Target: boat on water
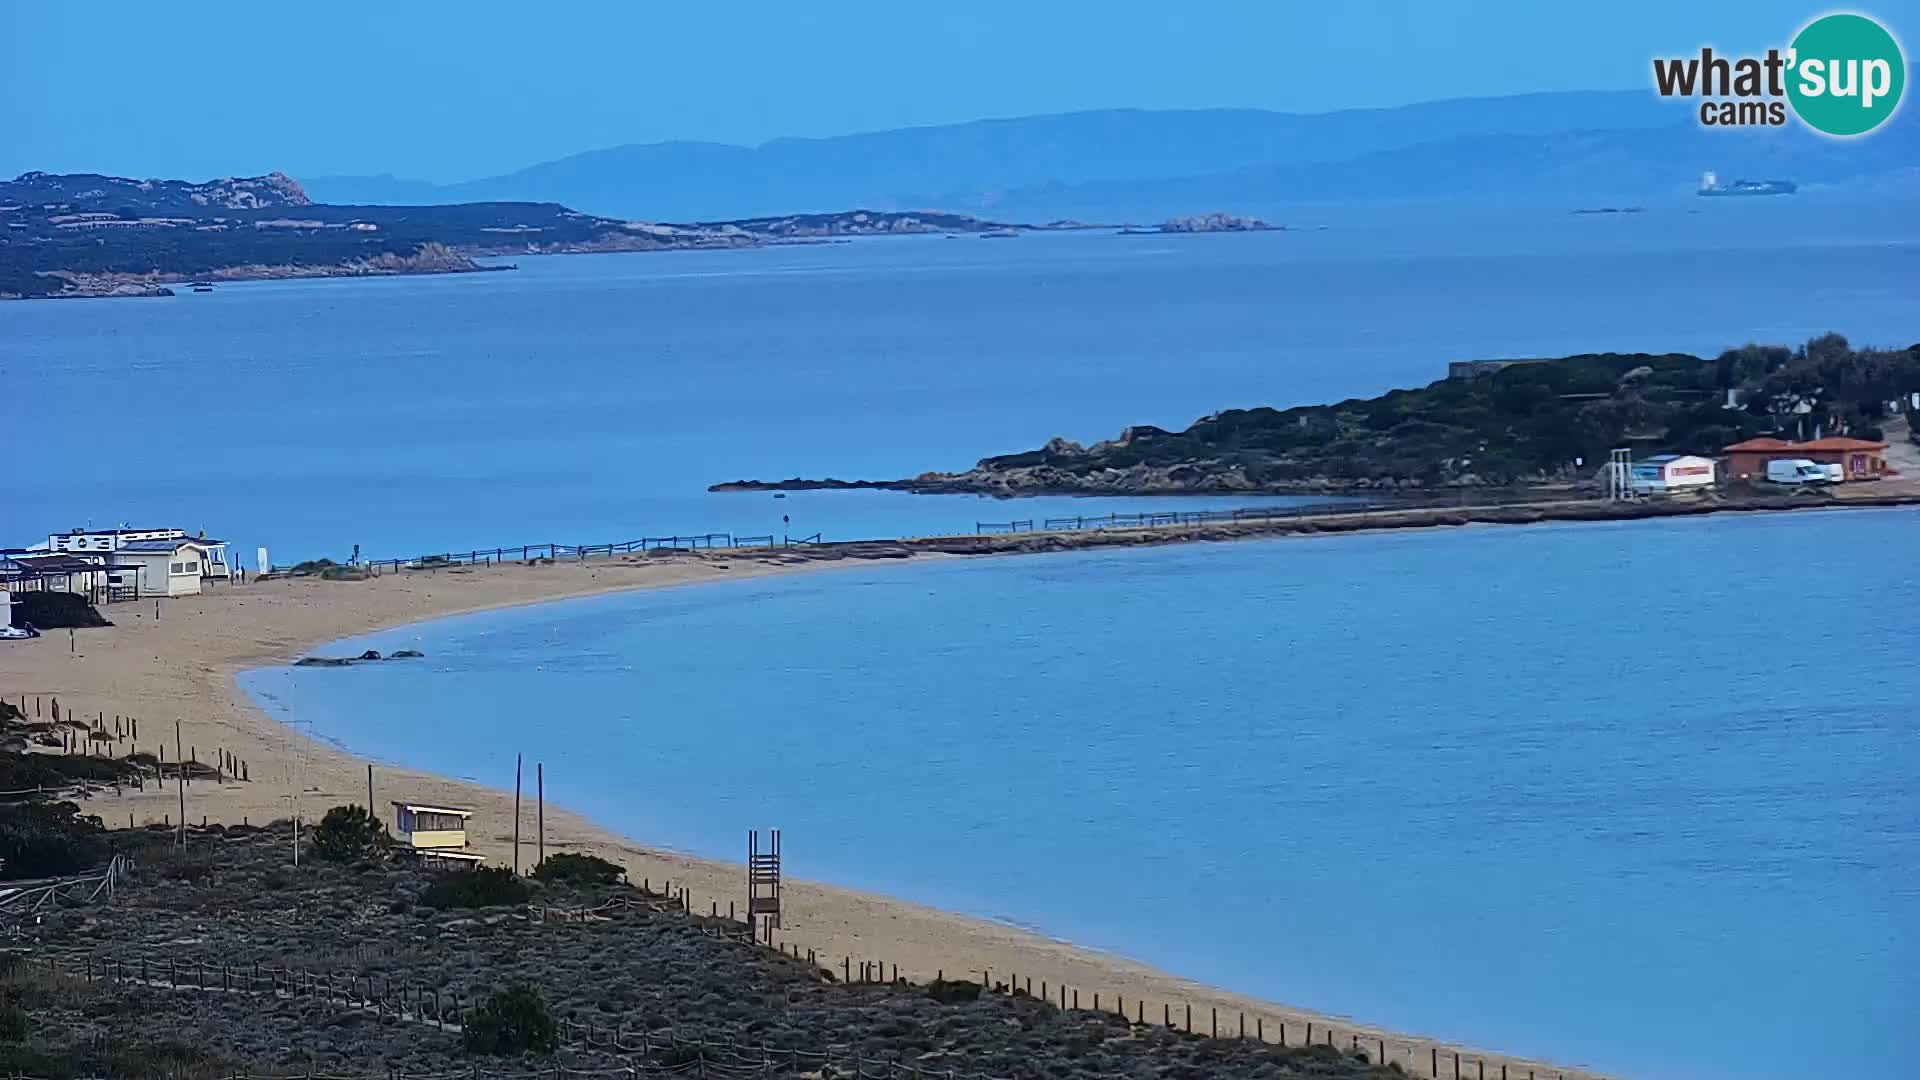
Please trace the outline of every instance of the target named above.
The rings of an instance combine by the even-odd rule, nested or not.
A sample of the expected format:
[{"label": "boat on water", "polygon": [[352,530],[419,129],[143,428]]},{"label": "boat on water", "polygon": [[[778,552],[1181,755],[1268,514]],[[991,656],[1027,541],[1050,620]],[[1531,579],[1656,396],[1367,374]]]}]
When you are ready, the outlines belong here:
[{"label": "boat on water", "polygon": [[1790,180],[1768,180],[1758,181],[1739,179],[1723,184],[1714,172],[1709,171],[1703,174],[1697,193],[1701,196],[1751,196],[1792,194],[1797,191],[1797,183]]}]

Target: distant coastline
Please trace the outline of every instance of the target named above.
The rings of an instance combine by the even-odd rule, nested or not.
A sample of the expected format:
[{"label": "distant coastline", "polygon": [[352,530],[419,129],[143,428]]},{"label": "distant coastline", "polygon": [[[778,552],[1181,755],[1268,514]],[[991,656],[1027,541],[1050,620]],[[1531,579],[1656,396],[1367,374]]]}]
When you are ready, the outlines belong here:
[{"label": "distant coastline", "polygon": [[476,259],[519,255],[746,248],[886,235],[964,234],[1002,236],[1093,228],[1075,220],[1015,225],[952,212],[860,209],[678,224],[623,220],[585,214],[554,203],[474,203],[427,206],[357,206],[314,203],[296,181],[279,173],[198,183],[136,180],[87,174],[28,173],[0,184],[0,299],[174,295],[168,286],[187,282],[462,273],[507,269],[480,264]]}]

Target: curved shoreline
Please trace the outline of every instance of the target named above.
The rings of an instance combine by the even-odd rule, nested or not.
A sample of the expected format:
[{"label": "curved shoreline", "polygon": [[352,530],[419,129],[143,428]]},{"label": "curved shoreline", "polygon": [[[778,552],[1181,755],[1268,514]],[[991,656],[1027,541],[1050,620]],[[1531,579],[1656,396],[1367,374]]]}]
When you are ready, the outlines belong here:
[{"label": "curved shoreline", "polygon": [[[1717,509],[1781,510],[1781,505],[1669,508],[1663,512],[1606,514],[1587,504],[1564,516],[1541,507],[1355,513],[1339,524],[1276,520],[1129,530],[1002,534],[661,557],[643,554],[556,564],[413,571],[365,581],[273,580],[167,601],[162,620],[132,603],[107,609],[117,627],[85,634],[79,651],[59,650],[54,638],[0,655],[0,693],[57,695],[72,712],[140,716],[144,735],[171,739],[169,719],[181,717],[185,743],[210,757],[216,747],[249,762],[251,782],[189,788],[188,817],[235,823],[285,818],[296,778],[302,814],[365,798],[367,759],[298,732],[236,683],[240,671],[294,659],[332,641],[465,614],[627,591],[853,566],[870,559],[894,560],[1464,524],[1692,515]],[[964,971],[1040,981],[1129,1001],[1129,1011],[1222,1011],[1289,1025],[1296,1039],[1306,1022],[1367,1041],[1384,1038],[1401,1064],[1424,1075],[1430,1051],[1451,1055],[1455,1045],[1208,987],[1123,957],[1071,944],[988,917],[962,915],[821,882],[790,882],[791,917],[780,941],[816,951],[824,961],[881,959],[915,980]],[[739,892],[739,870],[734,864],[655,848],[559,808],[549,808],[546,835],[555,849],[593,851],[627,865],[633,875],[688,889],[692,905],[726,906]],[[381,768],[376,801],[396,796],[470,806],[477,810],[474,847],[503,862],[512,855],[513,793],[417,770]],[[150,791],[97,799],[89,808],[110,822],[154,820],[178,811],[175,791]],[[1461,1049],[1491,1064],[1593,1076],[1527,1059]],[[1902,495],[1820,503],[1818,508],[1910,505],[1920,496]]]}]

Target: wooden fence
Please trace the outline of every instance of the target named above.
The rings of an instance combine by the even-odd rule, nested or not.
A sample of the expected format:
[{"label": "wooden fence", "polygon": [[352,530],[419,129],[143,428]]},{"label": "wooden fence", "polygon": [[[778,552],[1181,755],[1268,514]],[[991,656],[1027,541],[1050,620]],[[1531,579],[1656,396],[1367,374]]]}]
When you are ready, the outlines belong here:
[{"label": "wooden fence", "polygon": [[[1213,1006],[1202,1012],[1187,1004],[1089,990],[1009,972],[977,969],[954,973],[954,979],[980,982],[985,992],[1032,998],[1062,1009],[1113,1013],[1134,1024],[1156,1023],[1179,1032],[1216,1037],[1249,1038],[1284,1047],[1315,1043],[1368,1053],[1371,1060],[1398,1066],[1410,1075],[1428,1078],[1562,1080],[1569,1074],[1558,1070],[1549,1072],[1499,1056],[1466,1055],[1431,1041],[1399,1038],[1357,1026],[1338,1026],[1322,1021],[1286,1020],[1238,1010],[1225,1014]],[[915,984],[913,977],[947,980],[946,970],[903,974],[899,965],[877,957],[842,956],[838,962],[775,934],[757,939],[736,900],[710,900],[708,918],[725,918],[738,926],[736,933],[764,947],[820,968],[846,984]],[[318,993],[351,1005],[352,990],[310,973],[289,970],[245,972],[190,962],[180,975],[148,968],[139,979],[159,978],[157,985],[186,985],[178,980],[190,977],[202,989],[217,977],[225,988]],[[368,987],[359,1004],[378,1015],[425,1016],[441,1026],[457,1030],[463,1004],[432,991]],[[689,890],[667,881],[655,892],[650,879],[642,879],[638,898],[617,898],[601,908],[583,911],[529,906],[528,915],[542,922],[593,921],[608,908],[625,905],[695,914],[698,906]],[[187,763],[130,762],[126,785],[138,787],[149,771],[181,790],[181,834],[194,823],[185,813],[186,792],[195,779],[230,783],[236,776],[193,760],[198,751],[189,749]],[[59,795],[58,790],[0,792],[0,798]],[[237,824],[202,814],[198,826]],[[162,812],[161,827],[176,828],[172,812]],[[221,766],[237,760],[223,750],[216,752]],[[915,1075],[933,1080],[946,1074],[929,1072]],[[35,699],[35,712],[52,711]],[[125,827],[140,827],[131,813]],[[133,731],[133,724],[121,724],[122,734]],[[115,977],[132,970],[115,966]],[[105,724],[101,713],[91,723]],[[252,827],[245,817],[237,825]]]},{"label": "wooden fence", "polygon": [[[394,977],[144,954],[134,959],[78,950],[51,950],[21,959],[57,975],[193,991],[311,998],[381,1018],[460,1033],[474,1003],[463,994]],[[989,971],[963,973],[968,982],[977,974],[984,992],[1023,997],[1063,1010],[1111,1013],[1131,1025],[1159,1024],[1171,1030],[1217,1038],[1251,1039],[1277,1046],[1323,1045],[1365,1054],[1369,1061],[1394,1065],[1410,1075],[1445,1080],[1566,1078],[1505,1059],[1466,1055],[1432,1043],[1343,1028],[1320,1021],[1280,1020],[1239,1012],[1223,1019],[1218,1008],[1208,1008],[1202,1023],[1191,1004],[1178,1008],[1163,1001],[1152,1018],[1145,1001],[1042,982],[1007,971],[999,980]],[[884,1077],[917,1080],[1000,1080],[981,1074],[919,1067],[892,1059],[865,1061],[858,1052],[831,1047],[813,1050],[745,1044],[698,1030],[626,1030],[625,1026],[600,1026],[560,1019],[563,1048],[633,1056],[617,1070],[559,1069],[576,1076],[683,1072],[683,1065],[664,1067],[645,1059],[657,1054],[699,1049],[697,1062],[718,1076],[764,1076],[805,1070],[836,1077]],[[731,901],[726,915],[738,928],[701,926],[699,931],[750,943],[822,970],[827,977],[850,985],[915,986],[895,964],[845,955],[837,966],[794,943],[756,936]],[[658,892],[643,878],[637,896],[619,896],[588,910],[525,905],[523,916],[539,923],[599,922],[617,908],[692,915],[696,907],[688,890],[666,881]],[[720,918],[719,902],[710,900],[709,920]],[[529,1076],[553,1076],[550,1068]]]},{"label": "wooden fence", "polygon": [[149,780],[162,784],[171,778],[187,789],[197,782],[250,782],[250,767],[245,759],[223,747],[208,747],[212,761],[199,761],[198,746],[175,741],[170,757],[164,734],[141,749],[138,718],[96,710],[91,716],[69,704],[63,707],[58,696],[21,694],[11,699],[26,724],[42,724],[56,741],[45,745],[58,748],[64,756],[80,756],[111,763],[117,770],[111,779],[76,778],[63,786],[0,792],[0,801],[16,798],[65,794],[86,798],[110,788],[116,796],[129,787],[140,791]]},{"label": "wooden fence", "polygon": [[[1216,1038],[1252,1039],[1280,1047],[1319,1044],[1367,1054],[1371,1062],[1397,1066],[1408,1075],[1436,1080],[1520,1080],[1565,1080],[1592,1076],[1588,1073],[1550,1069],[1504,1056],[1472,1055],[1431,1041],[1392,1036],[1372,1030],[1317,1021],[1271,1018],[1238,1010],[1226,1015],[1216,1006],[1201,1014],[1191,1005],[1159,1001],[1157,1018],[1145,998],[1090,991],[1083,997],[1081,988],[1041,980],[1036,991],[1034,978],[1009,971],[998,978],[987,968],[955,973],[955,980],[979,981],[985,992],[1033,999],[1063,1010],[1108,1012],[1129,1023],[1142,1026],[1156,1022],[1170,1030]],[[794,942],[780,940],[770,929],[764,938],[756,937],[731,899],[724,918],[741,923],[742,929],[759,946],[823,969],[842,983],[916,986],[912,978],[902,975],[900,965],[876,958],[842,957],[839,966]],[[690,891],[666,881],[660,894],[653,892],[649,878],[639,883],[642,896],[667,898],[689,915],[697,908]],[[947,1074],[937,1071],[908,1073],[899,1074],[934,1080]],[[719,901],[710,901],[708,918],[721,917]],[[938,969],[932,979],[946,981],[946,972]]]},{"label": "wooden fence", "polygon": [[125,856],[115,855],[104,869],[80,875],[32,880],[9,880],[0,892],[0,936],[17,937],[23,924],[52,908],[88,905],[104,901],[110,903],[129,873],[130,865]]}]

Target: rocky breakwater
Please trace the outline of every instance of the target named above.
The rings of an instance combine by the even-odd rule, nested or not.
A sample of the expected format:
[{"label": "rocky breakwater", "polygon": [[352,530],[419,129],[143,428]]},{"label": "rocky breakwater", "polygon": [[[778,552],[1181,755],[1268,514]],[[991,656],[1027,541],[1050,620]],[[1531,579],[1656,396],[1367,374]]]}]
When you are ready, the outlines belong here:
[{"label": "rocky breakwater", "polygon": [[791,478],[784,480],[741,480],[712,484],[709,491],[892,490],[926,494],[969,494],[1011,498],[1044,495],[1297,494],[1333,492],[1420,490],[1423,485],[1413,478],[1317,474],[1280,477],[1252,462],[1229,455],[1162,462],[1138,458],[1122,462],[1134,450],[1172,434],[1151,426],[1127,427],[1118,438],[1087,447],[1057,436],[1033,453],[985,459],[965,472],[927,472],[908,478],[889,480],[860,480]]}]

